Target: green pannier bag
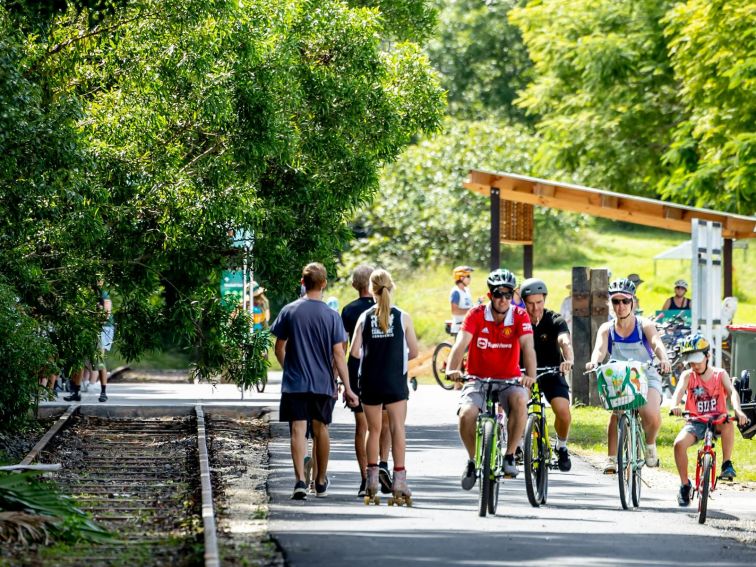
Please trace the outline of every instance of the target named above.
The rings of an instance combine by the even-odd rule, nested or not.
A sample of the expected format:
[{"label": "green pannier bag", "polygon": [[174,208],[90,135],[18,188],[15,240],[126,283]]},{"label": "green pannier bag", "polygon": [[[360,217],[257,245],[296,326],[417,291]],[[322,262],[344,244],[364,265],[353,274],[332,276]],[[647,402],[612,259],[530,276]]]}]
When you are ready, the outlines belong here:
[{"label": "green pannier bag", "polygon": [[610,410],[623,410],[639,408],[646,404],[648,393],[648,382],[644,364],[638,361],[617,361],[611,360],[596,369],[598,384],[598,393],[605,409]]}]

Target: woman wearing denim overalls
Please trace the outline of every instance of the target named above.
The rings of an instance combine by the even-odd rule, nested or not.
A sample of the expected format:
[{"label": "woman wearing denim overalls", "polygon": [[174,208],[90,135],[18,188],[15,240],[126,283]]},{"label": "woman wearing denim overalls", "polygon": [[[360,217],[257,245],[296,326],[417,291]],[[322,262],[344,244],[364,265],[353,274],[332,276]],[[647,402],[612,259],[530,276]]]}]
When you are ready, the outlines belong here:
[{"label": "woman wearing denim overalls", "polygon": [[[636,316],[633,307],[636,289],[635,284],[628,279],[621,279],[609,283],[609,295],[616,318],[601,325],[598,331],[595,345],[590,361],[586,366],[590,371],[604,361],[608,353],[610,359],[620,361],[652,362],[655,354],[660,362],[662,373],[668,373],[671,369],[664,345],[653,322]],[[646,439],[646,466],[657,467],[659,463],[656,447],[656,438],[661,425],[662,384],[660,375],[654,367],[648,367],[647,372],[649,389],[647,402],[639,411]],[[605,474],[616,474],[617,434],[617,415],[612,412],[608,428],[608,461],[604,469]]]}]

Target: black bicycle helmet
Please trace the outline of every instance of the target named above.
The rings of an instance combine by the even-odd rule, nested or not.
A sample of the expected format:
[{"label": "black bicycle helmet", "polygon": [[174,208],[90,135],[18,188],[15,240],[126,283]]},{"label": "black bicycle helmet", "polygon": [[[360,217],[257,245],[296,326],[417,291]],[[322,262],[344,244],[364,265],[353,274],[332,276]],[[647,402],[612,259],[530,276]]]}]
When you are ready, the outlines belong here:
[{"label": "black bicycle helmet", "polygon": [[487,283],[490,291],[502,286],[510,287],[513,291],[516,287],[516,277],[509,270],[503,269],[497,269],[490,273],[487,278]]},{"label": "black bicycle helmet", "polygon": [[520,293],[521,297],[524,299],[530,295],[543,294],[544,296],[548,294],[547,286],[542,280],[534,278],[528,278],[521,284]]},{"label": "black bicycle helmet", "polygon": [[613,281],[609,284],[608,291],[610,296],[617,294],[621,294],[635,296],[636,290],[636,285],[630,280],[626,278]]}]

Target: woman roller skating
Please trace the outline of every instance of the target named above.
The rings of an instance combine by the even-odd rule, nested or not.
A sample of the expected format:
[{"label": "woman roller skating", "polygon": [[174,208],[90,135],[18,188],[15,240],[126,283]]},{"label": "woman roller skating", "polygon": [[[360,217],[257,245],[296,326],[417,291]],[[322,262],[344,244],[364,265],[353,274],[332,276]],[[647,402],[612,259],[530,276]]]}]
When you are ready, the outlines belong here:
[{"label": "woman roller skating", "polygon": [[352,341],[351,356],[360,359],[359,380],[361,391],[361,400],[368,424],[367,447],[368,464],[365,503],[379,504],[378,492],[379,488],[378,475],[379,443],[382,424],[382,411],[384,406],[388,414],[394,466],[393,493],[388,504],[411,505],[411,492],[407,484],[405,465],[405,422],[409,392],[407,380],[408,361],[417,356],[418,350],[417,340],[410,315],[392,305],[392,294],[395,286],[388,271],[380,269],[374,271],[370,278],[370,290],[377,304],[361,314],[357,323]]}]

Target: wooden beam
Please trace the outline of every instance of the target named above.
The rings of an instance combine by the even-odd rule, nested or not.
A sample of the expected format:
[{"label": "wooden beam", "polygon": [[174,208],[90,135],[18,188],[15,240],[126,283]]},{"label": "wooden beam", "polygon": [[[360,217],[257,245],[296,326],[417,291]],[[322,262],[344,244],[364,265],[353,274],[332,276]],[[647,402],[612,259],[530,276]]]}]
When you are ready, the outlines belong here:
[{"label": "wooden beam", "polygon": [[469,180],[464,186],[472,191],[489,196],[492,187],[502,190],[501,198],[547,207],[589,214],[600,217],[690,233],[690,222],[694,218],[719,222],[723,225],[723,237],[735,239],[756,238],[756,218],[684,206],[642,197],[608,192],[590,188],[513,174],[471,170]]},{"label": "wooden beam", "polygon": [[619,201],[618,197],[614,196],[605,195],[601,195],[601,208],[610,208],[617,209]]}]

